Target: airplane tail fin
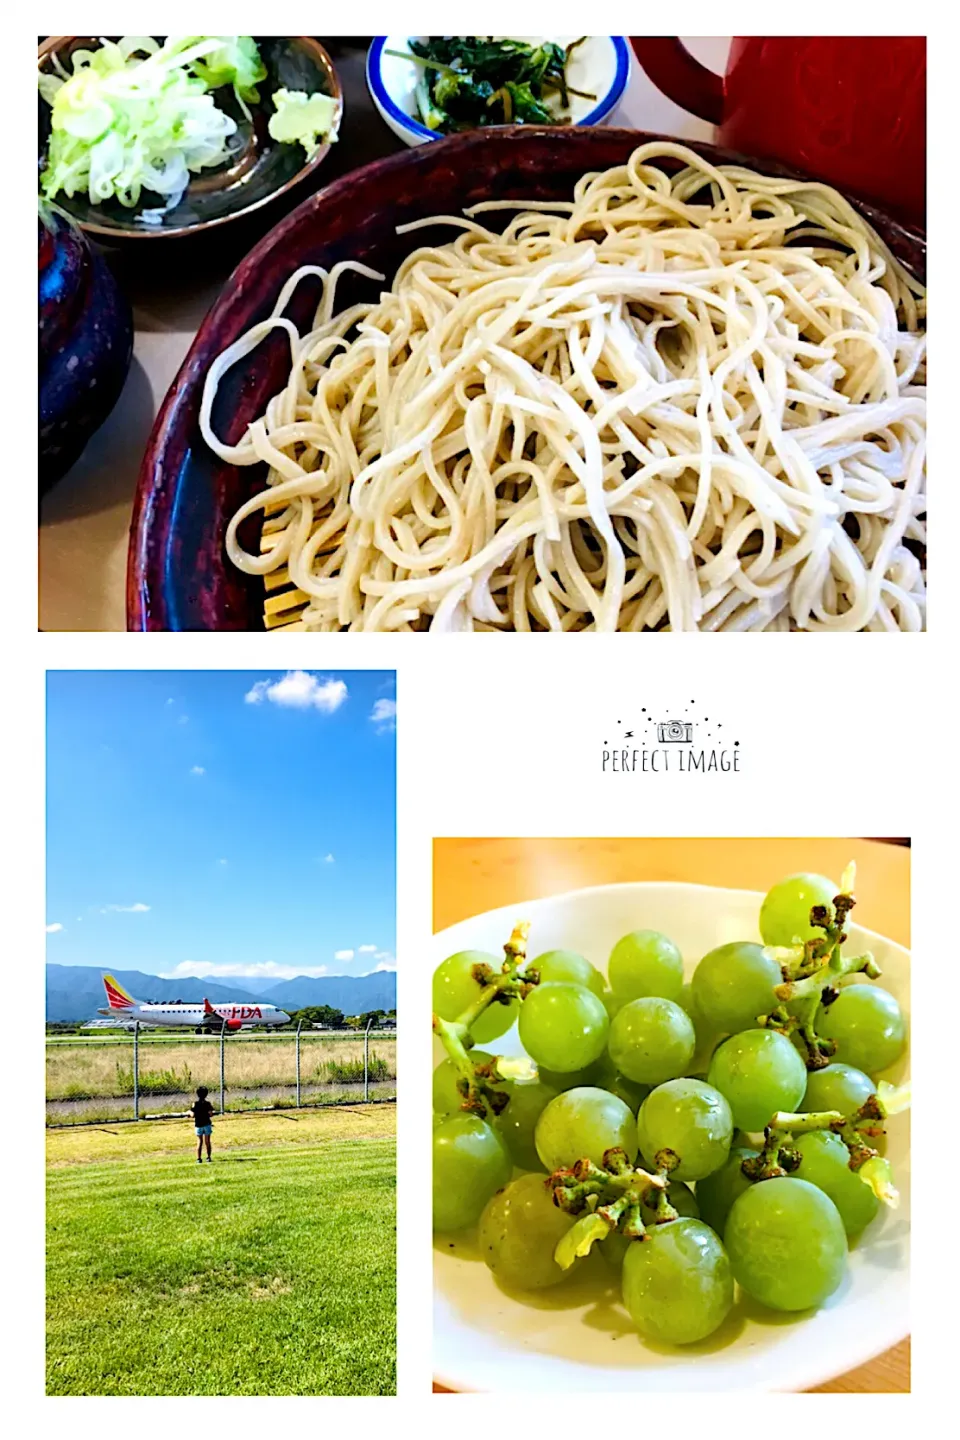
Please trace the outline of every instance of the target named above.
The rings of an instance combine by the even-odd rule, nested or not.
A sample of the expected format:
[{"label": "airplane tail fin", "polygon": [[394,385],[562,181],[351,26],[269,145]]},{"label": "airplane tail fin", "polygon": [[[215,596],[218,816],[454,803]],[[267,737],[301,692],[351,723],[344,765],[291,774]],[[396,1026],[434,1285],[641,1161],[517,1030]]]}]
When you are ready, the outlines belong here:
[{"label": "airplane tail fin", "polygon": [[205,996],[203,1001],[204,1007],[204,1013],[208,1015],[217,1014],[207,998]]},{"label": "airplane tail fin", "polygon": [[137,1003],[112,975],[105,974],[102,978],[110,1010],[126,1010],[137,1004]]}]

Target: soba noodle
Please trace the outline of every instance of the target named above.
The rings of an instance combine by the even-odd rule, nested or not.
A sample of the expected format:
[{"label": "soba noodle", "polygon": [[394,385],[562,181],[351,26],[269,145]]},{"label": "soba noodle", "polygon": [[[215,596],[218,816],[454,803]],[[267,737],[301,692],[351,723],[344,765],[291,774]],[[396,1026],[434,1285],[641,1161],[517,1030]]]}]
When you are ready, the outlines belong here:
[{"label": "soba noodle", "polygon": [[[499,233],[473,217],[523,202],[480,204],[466,215],[418,222],[459,231],[448,244],[413,250],[379,300],[334,313],[338,278],[346,269],[383,281],[365,266],[305,267],[290,276],[273,313],[219,356],[207,376],[200,423],[207,443],[228,463],[269,466],[266,486],[233,516],[225,543],[233,564],[268,581],[267,621],[316,630],[921,630],[925,611],[925,294],[852,207],[832,189],[710,164],[681,145],[654,142],[637,149],[625,165],[581,178],[570,202],[526,204]],[[210,424],[220,377],[279,326],[290,336],[290,378],[237,445],[221,444]],[[302,336],[282,311],[306,276],[318,277],[323,294],[310,332]],[[237,538],[240,522],[261,510],[265,513],[261,554],[246,553]],[[656,163],[669,157],[684,166],[671,176]]]}]

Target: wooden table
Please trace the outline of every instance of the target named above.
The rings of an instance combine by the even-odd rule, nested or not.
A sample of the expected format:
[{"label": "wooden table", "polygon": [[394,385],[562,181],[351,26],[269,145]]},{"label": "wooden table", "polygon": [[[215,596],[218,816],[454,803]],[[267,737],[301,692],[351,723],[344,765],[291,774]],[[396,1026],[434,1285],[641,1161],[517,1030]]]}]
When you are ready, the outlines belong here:
[{"label": "wooden table", "polygon": [[[622,839],[455,838],[434,841],[434,931],[438,931],[472,915],[509,904],[599,884],[635,881],[687,881],[726,887],[765,890],[783,875],[806,869],[837,877],[851,857],[858,862],[857,896],[864,923],[905,947],[910,945],[910,851],[906,847],[863,839]],[[817,1393],[895,1393],[910,1391],[910,1341],[906,1340],[873,1361],[817,1389]]]}]

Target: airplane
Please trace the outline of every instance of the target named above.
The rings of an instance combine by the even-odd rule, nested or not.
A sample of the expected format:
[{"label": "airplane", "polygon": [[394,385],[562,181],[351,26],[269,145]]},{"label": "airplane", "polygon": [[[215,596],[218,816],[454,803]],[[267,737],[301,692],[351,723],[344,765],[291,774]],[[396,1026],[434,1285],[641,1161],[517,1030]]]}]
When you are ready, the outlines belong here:
[{"label": "airplane", "polygon": [[99,1009],[97,1014],[127,1021],[138,1021],[149,1026],[195,1026],[196,1032],[228,1030],[232,1032],[254,1025],[279,1026],[290,1022],[290,1015],[272,1004],[221,1004],[214,1007],[205,997],[202,1003],[163,1002],[157,1003],[142,1003],[137,1001],[110,975],[103,975],[103,982],[109,1007]]}]

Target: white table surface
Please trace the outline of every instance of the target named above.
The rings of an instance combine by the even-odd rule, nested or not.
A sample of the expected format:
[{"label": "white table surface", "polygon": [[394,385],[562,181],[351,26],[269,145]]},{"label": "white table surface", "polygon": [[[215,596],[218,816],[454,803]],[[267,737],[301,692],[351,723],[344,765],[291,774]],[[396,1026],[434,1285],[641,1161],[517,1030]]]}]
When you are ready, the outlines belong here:
[{"label": "white table surface", "polygon": [[[115,409],[72,470],[42,501],[39,541],[40,626],[44,630],[108,631],[125,629],[125,578],[129,522],[139,466],[153,420],[202,320],[223,286],[232,264],[216,275],[191,271],[154,286],[140,259],[134,273],[132,257],[117,268],[133,307],[135,330],[134,356],[127,382]],[[628,87],[612,123],[709,142],[714,129],[676,106],[654,87],[634,61]],[[686,43],[698,59],[720,73],[724,69],[730,37],[687,38]],[[342,143],[349,144],[349,130],[345,127]]]}]

